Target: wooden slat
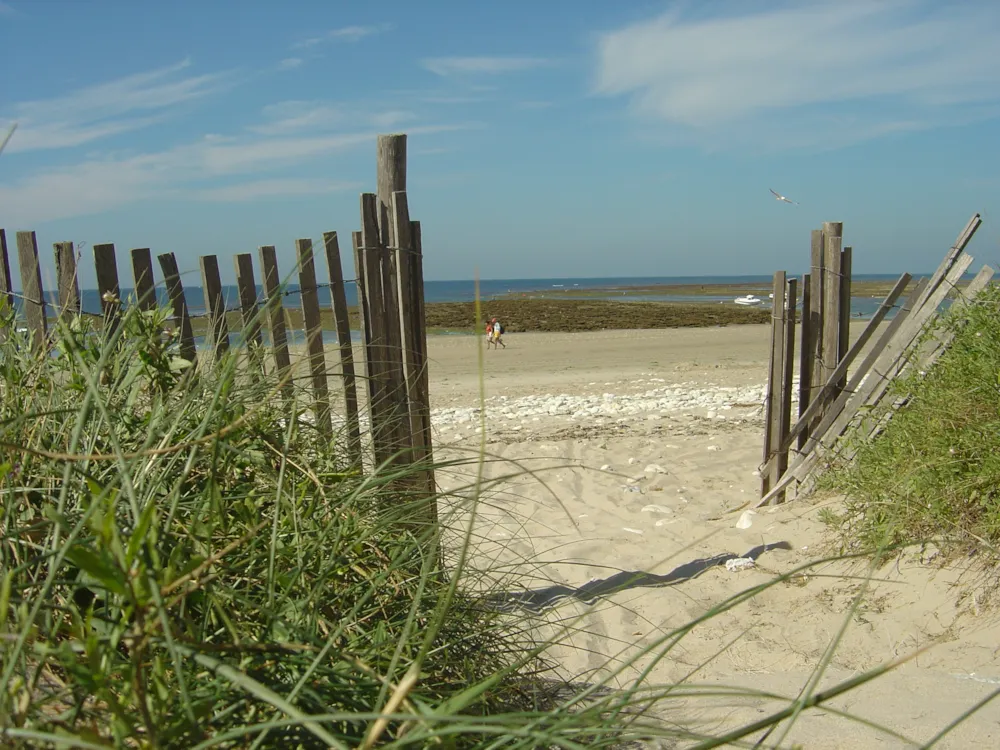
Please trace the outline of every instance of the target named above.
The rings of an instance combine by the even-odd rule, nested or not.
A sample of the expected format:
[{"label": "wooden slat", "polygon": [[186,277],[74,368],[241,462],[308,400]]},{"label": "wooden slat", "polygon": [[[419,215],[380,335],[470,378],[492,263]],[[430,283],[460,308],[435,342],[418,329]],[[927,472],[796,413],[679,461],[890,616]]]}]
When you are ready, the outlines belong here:
[{"label": "wooden slat", "polygon": [[281,283],[276,256],[275,246],[259,246],[259,256],[262,272],[262,281],[265,298],[269,331],[272,351],[275,363],[277,377],[282,381],[282,391],[284,398],[289,399],[293,396],[290,358],[287,341],[285,313],[283,309]]},{"label": "wooden slat", "polygon": [[387,247],[397,247],[397,242],[394,232],[394,223],[391,218],[392,210],[392,196],[394,192],[406,190],[407,163],[407,136],[403,134],[378,135],[376,144],[377,158],[376,194],[377,200],[377,216],[383,245]]},{"label": "wooden slat", "polygon": [[74,242],[58,242],[53,244],[58,290],[59,319],[67,323],[75,316],[79,315],[81,310],[79,289],[77,273],[77,262]]},{"label": "wooden slat", "polygon": [[196,350],[188,305],[185,296],[176,259],[173,252],[168,252],[157,256],[164,278],[166,290],[172,307],[175,327],[179,335],[180,356],[193,364],[196,360]]},{"label": "wooden slat", "polygon": [[256,282],[253,265],[253,259],[251,253],[242,253],[234,256],[234,265],[241,310],[241,317],[243,328],[242,337],[248,348],[258,349],[262,345],[261,331]]},{"label": "wooden slat", "polygon": [[369,309],[374,340],[381,343],[374,351],[380,370],[384,408],[382,412],[385,452],[396,463],[406,463],[411,457],[410,452],[408,411],[400,350],[397,302],[395,298],[396,286],[388,249],[382,245],[377,220],[376,195],[362,194],[362,239],[366,256],[365,263],[369,296]]},{"label": "wooden slat", "polygon": [[[802,294],[801,311],[801,326],[799,356],[799,416],[800,420],[811,402],[812,390],[812,376],[813,354],[811,306],[812,279],[811,274],[803,274],[801,284]],[[805,441],[805,436],[800,434],[800,444]]]},{"label": "wooden slat", "polygon": [[[839,305],[840,321],[838,340],[839,349],[838,356],[838,363],[845,357],[850,347],[851,300],[852,288],[852,258],[853,252],[852,247],[846,247],[841,250],[840,271],[841,275],[840,282],[840,301]],[[846,374],[837,384],[837,389],[842,390],[846,385]]]},{"label": "wooden slat", "polygon": [[[392,220],[392,233],[398,245],[393,251],[396,257],[398,323],[401,334],[401,346],[408,411],[410,444],[413,449],[413,460],[425,464],[428,457],[423,426],[423,414],[427,409],[422,391],[419,373],[418,328],[416,320],[420,313],[416,306],[412,228],[406,192],[398,191],[392,194],[391,204]],[[426,487],[428,479],[422,474],[420,479]]]},{"label": "wooden slat", "polygon": [[[771,473],[771,485],[775,484],[787,469],[788,463],[788,450],[780,448],[786,442],[791,420],[793,379],[795,344],[795,315],[797,296],[797,279],[788,279],[785,298],[783,327],[784,331],[784,340],[782,344],[781,362],[782,366],[777,436],[773,441],[777,447],[777,453],[771,458],[774,467]],[[784,502],[784,495],[780,493],[773,500],[778,503]]]},{"label": "wooden slat", "polygon": [[350,323],[341,260],[338,236],[336,232],[324,232],[323,237],[330,281],[331,303],[336,328],[344,397],[346,423],[348,442],[348,454],[354,466],[360,467],[362,458],[356,379]]},{"label": "wooden slat", "polygon": [[133,269],[134,289],[137,304],[140,310],[147,311],[155,309],[157,305],[151,253],[149,248],[133,248],[131,252],[132,265]]},{"label": "wooden slat", "polygon": [[[775,454],[780,436],[781,405],[782,397],[781,392],[784,368],[783,359],[785,335],[784,317],[786,282],[786,275],[783,270],[774,273],[773,284],[771,333],[771,347],[765,412],[764,463],[768,462]],[[761,472],[761,496],[767,495],[775,478],[773,472]]]},{"label": "wooden slat", "polygon": [[[11,271],[5,230],[0,227],[0,315],[4,320],[15,308],[15,302],[13,291]],[[8,334],[8,327],[0,324],[0,341],[5,340]]]},{"label": "wooden slat", "polygon": [[229,335],[225,301],[223,293],[218,259],[216,255],[200,256],[200,263],[204,300],[209,319],[209,337],[215,352],[215,359],[220,360],[229,349]]},{"label": "wooden slat", "polygon": [[363,343],[363,354],[364,378],[367,397],[366,401],[369,420],[369,429],[373,437],[376,431],[378,420],[376,413],[377,367],[374,362],[373,349],[373,340],[371,328],[365,266],[365,255],[362,242],[362,234],[359,230],[352,233],[352,244],[355,267],[359,317]]},{"label": "wooden slat", "polygon": [[299,278],[307,351],[314,397],[314,411],[317,429],[326,437],[332,436],[332,426],[322,333],[321,313],[319,304],[312,239],[297,239],[295,243],[299,269]]},{"label": "wooden slat", "polygon": [[980,214],[976,213],[970,219],[958,236],[955,242],[929,280],[922,297],[916,301],[916,307],[922,307],[928,297],[936,291],[938,286],[946,276],[969,243],[982,223]]},{"label": "wooden slat", "polygon": [[813,363],[811,369],[811,387],[813,394],[820,388],[825,381],[823,374],[823,305],[825,281],[825,265],[824,240],[822,230],[811,230],[811,267],[810,318],[812,353]]},{"label": "wooden slat", "polygon": [[823,230],[824,240],[824,255],[825,273],[823,303],[823,372],[820,383],[826,382],[837,366],[840,352],[841,304],[841,242],[842,224],[838,222],[825,222]]},{"label": "wooden slat", "polygon": [[[910,275],[904,273],[896,283],[857,339],[822,388],[816,392],[814,401],[800,415],[794,426],[790,429],[787,439],[787,444],[783,443],[780,449],[785,450],[790,448],[793,440],[807,434],[810,423],[821,413],[824,401],[829,401],[835,397],[835,383],[846,377],[850,366],[887,316],[911,280]],[[869,355],[872,364],[880,349],[876,347]],[[899,318],[900,325],[905,318]]]},{"label": "wooden slat", "polygon": [[115,249],[113,243],[94,244],[94,257],[98,288],[105,325],[109,331],[114,331],[119,324],[121,315],[121,293],[119,283]]},{"label": "wooden slat", "polygon": [[428,484],[428,492],[431,497],[437,494],[437,488],[433,465],[433,447],[429,391],[429,375],[427,349],[426,318],[424,302],[424,294],[422,238],[420,221],[411,221],[412,255],[412,275],[414,298],[414,314],[418,383],[421,395],[421,424],[423,432],[423,444],[426,462],[426,473]]},{"label": "wooden slat", "polygon": [[16,235],[20,272],[24,302],[23,307],[27,325],[32,337],[32,349],[36,352],[43,352],[47,347],[47,321],[36,235],[34,231],[19,231]]}]

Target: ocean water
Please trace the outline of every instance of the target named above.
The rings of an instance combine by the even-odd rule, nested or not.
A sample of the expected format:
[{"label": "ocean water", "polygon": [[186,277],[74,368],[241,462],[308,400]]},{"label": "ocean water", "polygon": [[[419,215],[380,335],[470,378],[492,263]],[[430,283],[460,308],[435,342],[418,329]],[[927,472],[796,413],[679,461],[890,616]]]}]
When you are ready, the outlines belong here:
[{"label": "ocean water", "polygon": [[[479,296],[485,301],[508,295],[557,292],[563,290],[576,292],[572,297],[578,299],[621,299],[623,289],[659,285],[713,285],[757,283],[770,284],[771,276],[700,276],[696,277],[660,277],[499,279],[479,281]],[[450,302],[473,301],[476,296],[476,283],[472,280],[452,281],[425,281],[425,302]],[[628,296],[628,301],[668,301],[733,302],[730,296],[649,294]],[[201,286],[185,286],[185,295],[191,314],[196,315],[205,313],[204,295]],[[99,313],[101,308],[99,292],[95,289],[85,289],[80,292],[83,312]],[[283,304],[290,308],[300,307],[299,285],[288,285]],[[238,293],[235,285],[224,285],[222,291],[228,308],[238,307]],[[357,305],[357,290],[354,281],[344,284],[348,305]],[[899,275],[867,275],[854,277],[858,281],[876,281],[895,280]],[[329,288],[321,287],[318,291],[320,305],[327,307],[331,304]],[[880,300],[864,303],[865,298],[856,298],[860,308],[877,308]],[[156,290],[160,304],[167,305],[169,300],[161,284]],[[124,287],[120,290],[123,298],[127,300],[134,290]],[[46,299],[54,304],[56,300],[55,292],[46,292]],[[262,289],[258,286],[258,295],[263,297]],[[585,290],[590,293],[579,294]]]}]

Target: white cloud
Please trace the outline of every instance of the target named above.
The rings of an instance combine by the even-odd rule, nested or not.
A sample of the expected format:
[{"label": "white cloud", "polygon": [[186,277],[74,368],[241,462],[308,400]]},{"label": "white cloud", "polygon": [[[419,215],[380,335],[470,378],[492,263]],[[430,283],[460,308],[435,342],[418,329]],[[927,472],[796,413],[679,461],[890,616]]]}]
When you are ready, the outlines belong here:
[{"label": "white cloud", "polygon": [[[297,137],[240,137],[213,136],[162,151],[128,156],[109,156],[89,159],[80,163],[38,171],[19,181],[0,184],[0,223],[28,226],[46,221],[96,213],[158,197],[243,201],[279,194],[285,195],[334,189],[336,182],[295,179],[279,176],[254,179],[240,185],[216,187],[209,184],[221,178],[262,173],[307,164],[361,147],[373,148],[378,130]],[[432,134],[463,129],[467,125],[429,125],[407,128],[408,135]]]},{"label": "white cloud", "polygon": [[392,26],[388,24],[380,25],[352,25],[331,30],[322,35],[307,38],[292,44],[292,49],[308,49],[316,47],[327,42],[336,41],[349,42],[347,43],[357,42],[367,37],[391,30]]},{"label": "white cloud", "polygon": [[547,59],[534,57],[500,56],[472,56],[470,57],[438,57],[425,59],[420,62],[427,70],[440,76],[479,74],[498,74],[528,70],[548,64]]},{"label": "white cloud", "polygon": [[18,152],[71,147],[145,127],[168,116],[171,108],[217,92],[229,85],[232,79],[231,74],[221,73],[179,77],[179,73],[190,66],[190,61],[185,60],[178,64],[87,87],[56,97],[19,103],[12,107],[7,122],[15,121],[19,123],[17,135],[9,144],[10,152]]},{"label": "white cloud", "polygon": [[282,179],[258,180],[197,191],[197,197],[204,200],[226,202],[242,202],[272,197],[313,195],[324,194],[354,189],[359,191],[362,187],[360,183],[340,182],[330,180],[286,178]]},{"label": "white cloud", "polygon": [[1000,49],[995,42],[1000,28],[1000,5],[992,1],[931,4],[922,0],[839,0],[788,4],[776,10],[752,12],[744,4],[730,3],[730,15],[686,20],[678,11],[600,35],[597,47],[596,93],[628,96],[632,112],[648,123],[665,123],[667,137],[692,138],[714,146],[747,144],[771,147],[841,145],[891,133],[946,125],[996,115],[1000,104]]},{"label": "white cloud", "polygon": [[263,111],[266,122],[248,128],[253,132],[263,135],[285,135],[310,130],[329,129],[343,123],[344,114],[341,109],[329,104],[307,101],[288,101],[266,106]]},{"label": "white cloud", "polygon": [[278,67],[279,70],[289,70],[294,69],[302,65],[304,61],[302,58],[296,57],[291,57],[283,59],[279,62]]}]

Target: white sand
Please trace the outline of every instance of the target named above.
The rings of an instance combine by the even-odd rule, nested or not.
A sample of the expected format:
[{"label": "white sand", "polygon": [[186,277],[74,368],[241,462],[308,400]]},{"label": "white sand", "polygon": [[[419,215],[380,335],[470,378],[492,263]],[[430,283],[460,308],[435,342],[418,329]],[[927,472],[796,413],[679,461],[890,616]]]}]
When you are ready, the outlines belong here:
[{"label": "white sand", "polygon": [[[729,570],[721,564],[676,585],[634,587],[588,603],[565,599],[548,619],[573,617],[575,631],[555,653],[566,675],[596,679],[626,658],[743,590],[832,551],[819,515],[824,506],[837,510],[837,499],[798,501],[746,517],[749,528],[736,528],[740,513],[725,514],[758,495],[762,432],[761,409],[770,331],[761,325],[724,328],[572,334],[507,334],[507,350],[483,352],[486,422],[485,506],[475,531],[482,539],[477,565],[517,564],[539,590],[555,582],[572,588],[628,570],[664,575],[680,564],[725,553],[742,556],[757,545],[786,542],[792,549],[764,551],[751,569]],[[834,701],[832,705],[924,741],[1000,684],[1000,630],[971,574],[927,563],[916,550],[876,571],[877,580],[853,616],[820,684],[826,686],[938,641],[937,645],[887,677]],[[738,685],[793,696],[801,689],[839,629],[863,581],[865,562],[826,564],[791,582],[779,584],[693,630],[652,668],[649,680]],[[429,345],[437,459],[474,456],[480,442],[477,341],[470,337],[433,337]],[[907,745],[830,714],[810,712],[789,735],[809,748],[903,747]],[[733,699],[678,702],[659,708],[672,721],[694,722],[710,732],[761,718],[778,704]],[[991,703],[937,747],[998,747],[1000,710]],[[467,495],[475,466],[438,474],[443,487]],[[647,654],[620,675],[622,684],[653,661]]]}]

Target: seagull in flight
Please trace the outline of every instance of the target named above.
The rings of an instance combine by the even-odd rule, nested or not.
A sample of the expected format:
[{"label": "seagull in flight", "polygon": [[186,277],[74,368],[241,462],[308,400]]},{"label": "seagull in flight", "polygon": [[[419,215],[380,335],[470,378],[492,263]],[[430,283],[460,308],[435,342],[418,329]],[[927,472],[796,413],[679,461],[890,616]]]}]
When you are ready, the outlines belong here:
[{"label": "seagull in flight", "polygon": [[769,191],[775,196],[776,200],[794,205],[798,205],[798,203],[778,193],[772,189]]}]

